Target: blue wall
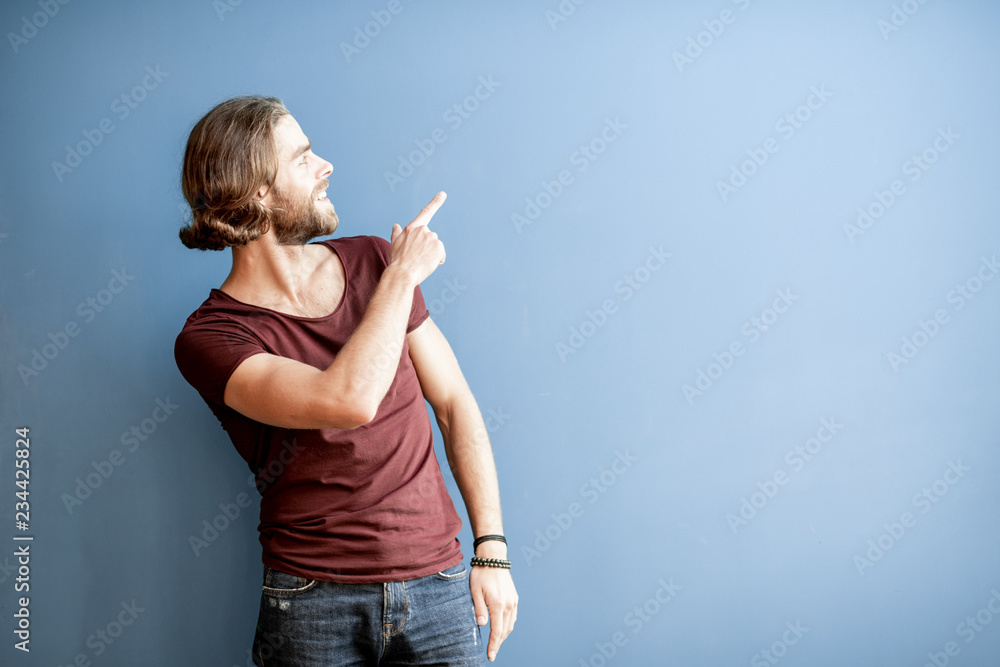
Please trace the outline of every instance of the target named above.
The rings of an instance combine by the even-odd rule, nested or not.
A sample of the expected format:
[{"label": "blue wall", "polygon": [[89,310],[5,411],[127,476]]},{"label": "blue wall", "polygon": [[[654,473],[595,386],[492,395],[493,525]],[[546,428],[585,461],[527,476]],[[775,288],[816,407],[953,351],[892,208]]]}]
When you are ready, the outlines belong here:
[{"label": "blue wall", "polygon": [[[180,377],[171,354],[182,321],[229,272],[229,254],[187,251],[176,238],[184,217],[178,170],[192,124],[220,100],[246,93],[282,97],[321,155],[336,166],[328,190],[342,220],[339,233],[388,235],[441,189],[450,196],[431,224],[447,245],[449,261],[422,285],[434,318],[452,343],[491,428],[521,609],[497,662],[509,665],[993,665],[1000,650],[1000,553],[997,350],[1000,236],[996,218],[1000,6],[985,0],[925,1],[511,2],[72,2],[15,0],[0,8],[3,158],[0,182],[0,271],[2,275],[0,446],[0,663],[17,665],[148,665],[246,665],[260,596],[255,496],[246,467],[201,399]],[[16,574],[15,535],[30,535],[30,653],[15,650]],[[17,427],[30,428],[30,527],[14,528]]]}]

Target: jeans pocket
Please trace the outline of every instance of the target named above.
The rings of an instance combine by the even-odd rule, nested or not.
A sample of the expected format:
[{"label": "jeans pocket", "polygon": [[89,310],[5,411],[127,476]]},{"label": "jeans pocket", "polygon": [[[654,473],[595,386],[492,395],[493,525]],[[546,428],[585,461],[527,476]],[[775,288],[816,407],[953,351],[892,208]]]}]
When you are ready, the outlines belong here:
[{"label": "jeans pocket", "polygon": [[463,562],[435,574],[436,577],[442,580],[449,581],[459,580],[465,578],[467,575],[467,569]]},{"label": "jeans pocket", "polygon": [[270,568],[266,568],[262,592],[267,595],[278,597],[290,597],[302,594],[314,588],[319,582],[315,580],[289,574]]}]

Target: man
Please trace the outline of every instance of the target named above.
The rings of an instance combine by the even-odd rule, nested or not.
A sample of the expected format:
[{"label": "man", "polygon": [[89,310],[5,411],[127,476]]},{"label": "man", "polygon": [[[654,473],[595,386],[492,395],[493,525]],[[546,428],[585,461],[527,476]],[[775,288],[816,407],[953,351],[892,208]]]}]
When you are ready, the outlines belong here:
[{"label": "man", "polygon": [[[232,268],[227,278],[188,319],[176,341],[175,358],[184,377],[200,392],[255,475],[261,495],[260,540],[263,549],[264,581],[253,655],[256,665],[481,665],[483,650],[479,625],[492,624],[486,653],[491,662],[516,621],[517,595],[509,572],[495,467],[482,416],[446,339],[429,317],[418,285],[445,260],[444,246],[427,225],[446,197],[440,192],[405,229],[393,224],[390,241],[361,235],[307,244],[311,238],[334,233],[339,221],[326,192],[332,165],[315,154],[297,122],[277,98],[242,96],[219,104],[193,127],[186,149],[181,183],[194,219],[179,235],[187,247],[218,250],[232,247]],[[461,524],[435,458],[425,399],[431,404],[442,434],[449,464],[465,502],[475,541],[470,569],[463,563],[457,536]]]}]

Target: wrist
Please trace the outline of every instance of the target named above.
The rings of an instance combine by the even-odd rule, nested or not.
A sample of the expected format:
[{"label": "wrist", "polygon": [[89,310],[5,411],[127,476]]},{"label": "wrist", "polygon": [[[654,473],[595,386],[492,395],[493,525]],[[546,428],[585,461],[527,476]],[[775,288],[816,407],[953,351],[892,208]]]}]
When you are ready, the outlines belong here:
[{"label": "wrist", "polygon": [[470,564],[473,568],[492,569],[503,569],[510,570],[512,565],[509,560],[496,558],[484,558],[476,556],[471,559]]},{"label": "wrist", "polygon": [[495,558],[506,559],[508,551],[507,545],[499,541],[487,541],[474,548],[474,555],[483,558]]},{"label": "wrist", "polygon": [[419,285],[419,281],[414,274],[404,268],[398,263],[390,263],[383,272],[380,281],[386,283],[387,286],[404,290],[413,291]]}]

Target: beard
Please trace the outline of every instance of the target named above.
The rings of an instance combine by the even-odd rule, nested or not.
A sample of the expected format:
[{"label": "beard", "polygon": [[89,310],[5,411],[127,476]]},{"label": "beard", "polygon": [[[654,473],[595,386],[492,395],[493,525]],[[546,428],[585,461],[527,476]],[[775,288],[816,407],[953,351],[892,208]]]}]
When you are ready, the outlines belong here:
[{"label": "beard", "polygon": [[319,204],[315,198],[327,188],[321,184],[309,198],[296,199],[274,187],[271,226],[280,245],[303,245],[315,237],[333,234],[339,223],[339,219],[331,204],[330,210],[325,210],[326,202]]}]

